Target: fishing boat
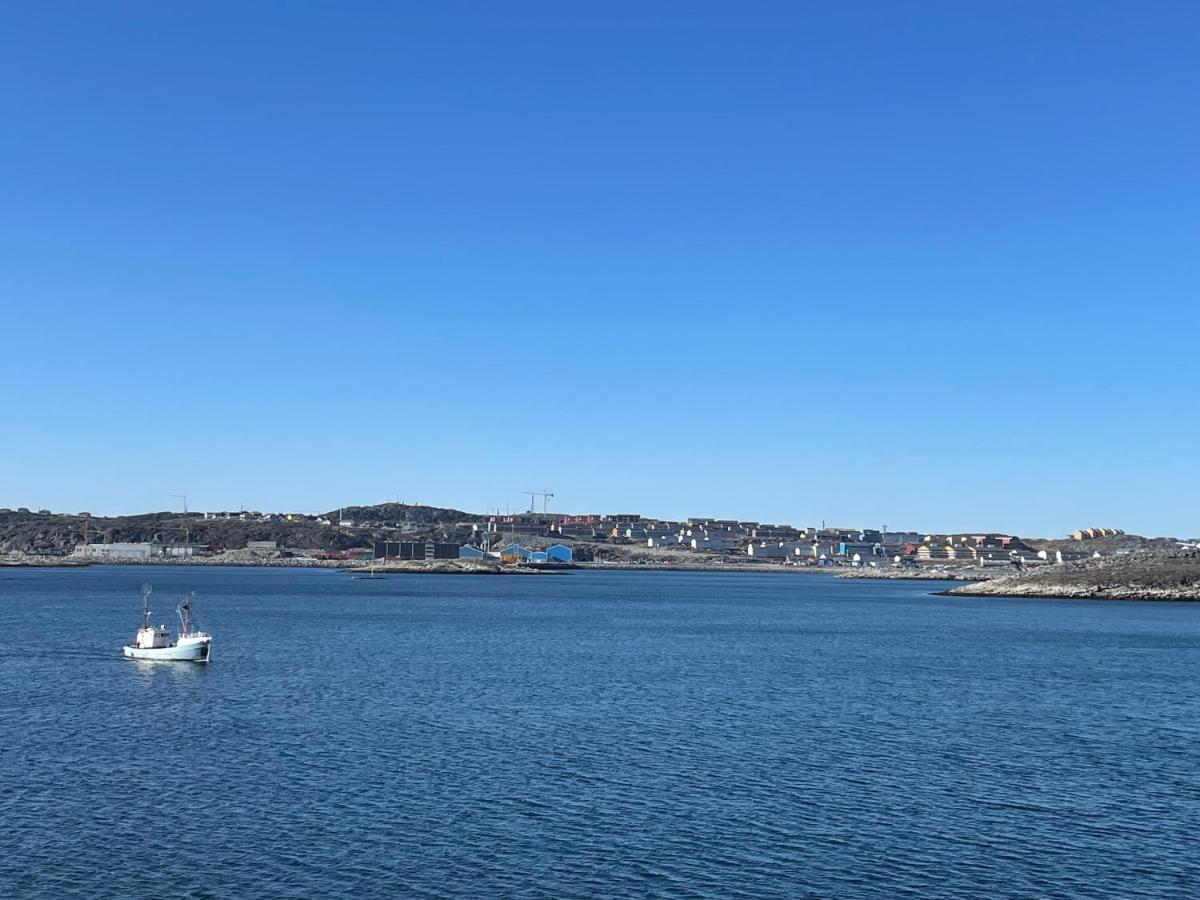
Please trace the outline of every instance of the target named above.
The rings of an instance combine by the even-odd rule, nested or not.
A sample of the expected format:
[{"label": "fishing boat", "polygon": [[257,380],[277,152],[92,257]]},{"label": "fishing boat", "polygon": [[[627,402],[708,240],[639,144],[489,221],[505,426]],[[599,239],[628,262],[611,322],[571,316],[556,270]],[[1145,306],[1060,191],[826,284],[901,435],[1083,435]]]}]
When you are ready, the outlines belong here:
[{"label": "fishing boat", "polygon": [[207,663],[210,658],[212,635],[193,629],[191,618],[191,591],[186,592],[184,600],[177,608],[181,623],[181,633],[172,641],[172,636],[165,625],[152,626],[150,622],[151,612],[149,603],[152,590],[151,585],[143,585],[143,623],[136,633],[133,642],[123,646],[123,653],[126,658],[160,661],[185,661]]}]

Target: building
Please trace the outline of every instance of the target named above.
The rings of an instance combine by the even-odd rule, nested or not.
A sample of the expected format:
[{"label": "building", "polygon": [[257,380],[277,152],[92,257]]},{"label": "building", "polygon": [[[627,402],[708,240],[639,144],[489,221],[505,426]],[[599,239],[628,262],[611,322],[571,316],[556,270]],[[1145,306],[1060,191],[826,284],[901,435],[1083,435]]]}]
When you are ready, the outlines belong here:
[{"label": "building", "polygon": [[690,526],[683,531],[681,537],[688,539],[697,539],[711,541],[730,541],[735,542],[745,539],[746,535],[739,531],[711,526]]},{"label": "building", "polygon": [[562,515],[560,518],[560,525],[596,525],[601,523],[604,517],[599,514],[586,514],[582,515]]},{"label": "building", "polygon": [[423,542],[377,541],[372,544],[375,559],[424,559],[424,549]]},{"label": "building", "polygon": [[489,529],[496,533],[523,534],[540,535],[549,533],[557,526],[561,516],[557,514],[540,514],[531,512],[526,513],[498,516],[494,516],[489,519]]},{"label": "building", "polygon": [[373,546],[375,559],[425,560],[436,559],[455,559],[461,557],[461,548],[459,544],[451,542],[435,542],[430,540],[425,542],[377,541]]},{"label": "building", "polygon": [[764,559],[783,558],[787,557],[788,553],[781,542],[773,542],[763,541],[755,542],[753,541],[748,544],[746,549],[747,555],[757,559]]},{"label": "building", "polygon": [[818,555],[818,545],[805,540],[791,542],[783,542],[783,546],[790,558],[810,558],[815,559]]},{"label": "building", "polygon": [[923,562],[946,562],[958,560],[958,550],[954,545],[922,543],[916,550],[916,558]]},{"label": "building", "polygon": [[563,544],[556,544],[549,547],[546,552],[551,561],[566,563],[573,563],[573,551],[571,547]]},{"label": "building", "polygon": [[489,554],[477,547],[470,545],[464,545],[459,548],[458,558],[463,559],[484,559],[489,557]]},{"label": "building", "polygon": [[614,513],[605,517],[607,521],[623,526],[626,526],[641,522],[643,517],[639,514],[625,513]]},{"label": "building", "polygon": [[1105,537],[1122,535],[1126,532],[1120,529],[1092,527],[1075,531],[1071,535],[1071,539],[1078,541],[1088,540]]},{"label": "building", "polygon": [[165,557],[186,558],[211,555],[211,550],[206,544],[179,544],[163,545],[160,549],[161,555]]},{"label": "building", "polygon": [[518,544],[514,544],[500,550],[500,559],[504,562],[514,563],[527,562],[531,561],[533,551]]},{"label": "building", "polygon": [[760,524],[752,529],[752,537],[758,540],[777,541],[791,541],[798,540],[807,536],[806,531],[787,525]]},{"label": "building", "polygon": [[71,556],[101,560],[142,561],[147,561],[155,554],[153,545],[148,542],[115,542],[117,543],[93,544],[77,546]]},{"label": "building", "polygon": [[601,525],[585,524],[564,524],[555,529],[559,536],[589,541],[602,540],[607,538],[610,534],[610,530]]},{"label": "building", "polygon": [[714,539],[693,537],[690,541],[689,546],[694,550],[706,552],[725,552],[735,550],[737,545],[734,540]]},{"label": "building", "polygon": [[849,557],[856,555],[863,557],[875,556],[878,557],[883,555],[883,549],[881,544],[873,542],[867,542],[863,541],[851,542],[843,541],[838,544],[838,555]]},{"label": "building", "polygon": [[759,541],[750,543],[747,547],[747,554],[752,557],[765,559],[780,558],[790,559],[794,561],[804,558],[815,558],[817,554],[817,545],[802,541]]},{"label": "building", "polygon": [[280,548],[276,540],[255,540],[253,541],[248,541],[245,549],[259,551],[274,551]]},{"label": "building", "polygon": [[659,532],[650,532],[647,537],[646,544],[649,547],[669,547],[678,546],[685,541],[683,533],[679,531],[663,531]]},{"label": "building", "polygon": [[813,536],[820,542],[835,545],[844,542],[862,542],[862,529],[831,527],[823,527],[814,532]]}]

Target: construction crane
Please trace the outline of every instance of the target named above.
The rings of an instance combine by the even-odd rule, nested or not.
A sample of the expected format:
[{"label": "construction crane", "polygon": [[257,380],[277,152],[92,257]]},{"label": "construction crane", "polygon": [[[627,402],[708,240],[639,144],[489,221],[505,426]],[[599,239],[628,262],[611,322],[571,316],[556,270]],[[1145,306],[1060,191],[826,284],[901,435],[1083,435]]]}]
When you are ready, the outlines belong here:
[{"label": "construction crane", "polygon": [[534,505],[534,498],[537,496],[543,496],[543,513],[545,514],[548,510],[548,500],[556,495],[546,489],[541,491],[526,491],[522,492],[531,496],[529,512],[535,512]]}]

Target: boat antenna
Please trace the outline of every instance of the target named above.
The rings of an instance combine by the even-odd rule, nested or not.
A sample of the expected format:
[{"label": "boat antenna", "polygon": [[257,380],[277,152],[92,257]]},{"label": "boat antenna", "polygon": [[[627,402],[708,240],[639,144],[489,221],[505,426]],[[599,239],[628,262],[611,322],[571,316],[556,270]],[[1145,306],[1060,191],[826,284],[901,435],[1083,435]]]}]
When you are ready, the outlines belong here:
[{"label": "boat antenna", "polygon": [[149,628],[151,612],[149,604],[150,598],[152,591],[152,586],[147,583],[142,586],[144,604],[143,619],[143,628]]}]

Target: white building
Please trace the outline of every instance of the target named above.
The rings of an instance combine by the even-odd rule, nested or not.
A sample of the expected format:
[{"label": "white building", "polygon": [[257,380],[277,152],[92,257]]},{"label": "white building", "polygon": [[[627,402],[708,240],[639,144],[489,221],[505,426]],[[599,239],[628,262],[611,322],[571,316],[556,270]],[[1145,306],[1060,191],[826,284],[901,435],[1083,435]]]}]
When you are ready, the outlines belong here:
[{"label": "white building", "polygon": [[728,551],[736,549],[736,544],[733,540],[707,539],[693,537],[690,541],[690,545],[691,549],[699,551],[722,552]]},{"label": "white building", "polygon": [[153,546],[147,542],[141,543],[120,542],[116,543],[94,544],[77,546],[71,556],[101,560],[109,559],[118,560],[132,560],[136,561],[149,560],[153,554]]},{"label": "white building", "polygon": [[780,542],[759,541],[758,543],[752,542],[746,548],[748,556],[758,558],[783,558],[788,556],[788,552]]},{"label": "white building", "polygon": [[679,546],[682,540],[679,532],[652,532],[647,538],[647,547],[664,547]]},{"label": "white building", "polygon": [[749,543],[746,549],[748,555],[757,558],[785,558],[816,557],[816,545],[803,542],[773,541],[758,541]]},{"label": "white building", "polygon": [[205,555],[210,555],[210,550],[207,545],[197,544],[171,544],[155,548],[165,557],[188,558]]}]

